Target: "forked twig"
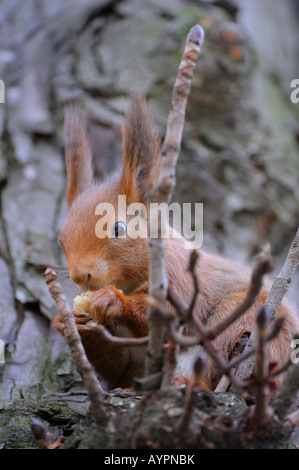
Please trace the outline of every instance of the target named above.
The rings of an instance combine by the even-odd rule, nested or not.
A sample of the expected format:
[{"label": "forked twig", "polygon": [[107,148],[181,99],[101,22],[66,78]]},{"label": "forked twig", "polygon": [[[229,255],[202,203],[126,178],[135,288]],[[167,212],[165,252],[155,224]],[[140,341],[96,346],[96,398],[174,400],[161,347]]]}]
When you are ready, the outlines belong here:
[{"label": "forked twig", "polygon": [[[189,319],[188,324],[195,335],[192,339],[196,341],[196,337],[198,338],[196,344],[202,345],[206,350],[213,360],[219,369],[224,372],[224,374],[228,376],[229,379],[236,389],[240,395],[244,395],[244,390],[241,382],[237,379],[235,377],[231,369],[232,368],[227,367],[227,363],[219,354],[209,337],[209,331],[202,323],[198,318],[192,317],[192,319]],[[189,312],[189,307],[185,305],[184,301],[181,298],[174,290],[170,289],[168,291],[168,299],[171,304],[175,307],[178,315],[180,319],[184,321],[188,320]]]},{"label": "forked twig", "polygon": [[[177,362],[176,358],[177,356],[178,345],[180,345],[182,340],[187,338],[182,336],[177,332],[177,319],[172,315],[167,315],[167,312],[165,312],[164,317],[166,322],[168,322],[167,335],[168,333],[170,339],[164,360],[161,386],[161,390],[167,390],[173,386],[175,369]],[[199,257],[197,250],[193,250],[191,253],[189,263],[189,271],[193,280],[194,287],[193,291],[193,295],[189,306],[189,310],[187,313],[187,318],[192,318],[193,311],[199,291],[197,275],[195,270],[197,261]]]},{"label": "forked twig", "polygon": [[209,336],[212,340],[226,329],[233,323],[242,315],[247,312],[249,308],[253,305],[261,289],[264,275],[269,272],[273,269],[273,263],[270,257],[268,251],[260,254],[257,258],[256,265],[254,269],[253,269],[250,286],[246,296],[242,302],[238,305],[234,311],[225,317],[225,319],[213,327],[209,329]]},{"label": "forked twig", "polygon": [[98,423],[103,424],[106,420],[106,415],[103,402],[104,394],[103,390],[95,374],[93,369],[86,356],[76,325],[74,317],[58,280],[56,272],[53,268],[47,268],[45,274],[45,278],[50,292],[56,304],[60,317],[61,321],[64,326],[64,332],[63,332],[70,349],[72,357],[87,389],[91,403],[91,411],[95,419]]},{"label": "forked twig", "polygon": [[[147,193],[148,204],[154,203],[169,202],[175,183],[175,170],[181,144],[185,118],[185,111],[190,90],[193,74],[197,59],[204,37],[203,29],[199,25],[195,25],[189,32],[182,58],[178,71],[173,90],[170,113],[169,112],[165,139],[162,148],[162,155],[159,181],[157,187]],[[167,292],[167,281],[165,255],[165,241],[162,236],[164,232],[164,223],[163,218],[151,218],[151,222],[157,219],[158,226],[156,232],[159,238],[151,238],[149,249],[149,294],[164,306],[166,302]],[[159,320],[155,314],[155,308],[149,307],[148,313],[149,341],[146,362],[146,374],[147,376],[161,371],[162,365],[164,336],[165,332],[165,326],[163,322]]]},{"label": "forked twig", "polygon": [[187,313],[187,318],[192,318],[193,311],[195,306],[196,302],[199,292],[199,281],[196,270],[196,266],[200,256],[200,254],[197,250],[193,250],[191,253],[189,263],[189,267],[188,269],[191,275],[193,283],[193,295],[190,303],[188,312]]},{"label": "forked twig", "polygon": [[[233,374],[235,374],[236,369],[239,364],[248,357],[256,353],[258,345],[254,348],[250,348],[245,354],[243,352],[235,356],[228,362],[227,366],[227,370],[231,369]],[[270,333],[266,335],[265,342],[267,343],[271,341],[276,338],[282,327],[284,322],[284,318],[277,318],[274,323]],[[223,375],[214,391],[217,392],[223,392],[227,390],[230,385],[230,381],[229,381],[227,376]],[[275,369],[275,372],[269,371],[271,378],[285,371],[289,364],[289,361],[288,364],[283,366],[281,369]],[[243,387],[247,388],[251,387],[257,383],[261,383],[256,378],[250,381],[250,384],[244,384]]]},{"label": "forked twig", "polygon": [[[171,324],[170,328],[170,337],[179,344],[189,346],[200,344],[205,347],[224,375],[217,387],[215,391],[224,391],[229,385],[231,381],[237,386],[238,391],[242,393],[242,386],[238,379],[235,378],[235,374],[236,366],[244,359],[244,355],[239,356],[227,363],[220,357],[213,345],[212,341],[250,308],[254,303],[262,285],[263,276],[272,269],[272,262],[267,249],[257,258],[257,262],[252,274],[251,283],[247,294],[244,300],[228,317],[213,328],[208,329],[196,318],[192,318],[192,313],[198,291],[198,281],[196,273],[194,260],[190,262],[190,270],[193,280],[195,294],[191,303],[191,307],[187,307],[179,296],[173,290],[170,284],[168,291],[168,299],[172,305],[176,308],[179,317],[182,322],[187,322],[195,335],[193,336],[181,336]],[[282,325],[282,321],[277,321],[273,326],[272,330],[265,338],[265,343],[271,340],[277,335],[280,330]],[[246,353],[245,358],[256,352],[256,348]]]},{"label": "forked twig", "polygon": [[93,330],[99,337],[103,341],[107,343],[113,344],[116,346],[130,346],[134,347],[139,346],[145,346],[148,342],[148,336],[140,337],[120,337],[112,335],[103,325],[97,324],[93,322],[88,322],[90,323],[80,327],[84,329],[84,326],[86,329]]},{"label": "forked twig", "polygon": [[[214,390],[215,393],[221,393],[226,392],[231,383],[230,378],[225,374],[223,374],[216,387]],[[235,369],[233,368],[231,370],[233,375],[234,373],[235,375]]]},{"label": "forked twig", "polygon": [[[294,274],[299,264],[299,229],[298,229],[290,248],[282,269],[274,282],[265,302],[270,308],[270,316],[269,321],[271,321],[275,316],[288,289]],[[236,372],[238,378],[243,380],[249,378],[254,368],[255,364],[254,358],[250,356],[240,364]],[[244,351],[244,356],[248,350],[256,345],[258,335],[256,325],[252,331],[248,342]]]},{"label": "forked twig", "polygon": [[[235,368],[243,361],[255,353],[256,353],[257,345],[255,348],[251,348],[230,360],[228,364],[229,369],[230,368]],[[276,319],[270,332],[266,337],[266,343],[270,342],[271,341],[276,338],[281,330],[282,327],[284,322],[284,318],[281,317]]]}]

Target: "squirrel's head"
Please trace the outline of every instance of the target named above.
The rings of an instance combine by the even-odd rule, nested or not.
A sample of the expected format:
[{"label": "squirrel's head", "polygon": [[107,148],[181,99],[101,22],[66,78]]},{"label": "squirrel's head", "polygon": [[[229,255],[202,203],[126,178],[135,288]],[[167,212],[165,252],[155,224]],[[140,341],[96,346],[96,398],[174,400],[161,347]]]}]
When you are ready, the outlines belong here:
[{"label": "squirrel's head", "polygon": [[61,243],[66,255],[70,276],[73,281],[83,289],[93,288],[97,289],[111,284],[129,294],[139,288],[148,279],[148,243],[146,223],[146,194],[157,182],[159,172],[161,153],[160,139],[143,97],[139,95],[133,95],[126,117],[123,138],[123,170],[111,176],[101,183],[94,183],[91,156],[86,136],[86,128],[84,115],[77,107],[69,106],[65,114],[65,152],[67,175],[67,189],[66,193],[69,210],[61,232]]}]

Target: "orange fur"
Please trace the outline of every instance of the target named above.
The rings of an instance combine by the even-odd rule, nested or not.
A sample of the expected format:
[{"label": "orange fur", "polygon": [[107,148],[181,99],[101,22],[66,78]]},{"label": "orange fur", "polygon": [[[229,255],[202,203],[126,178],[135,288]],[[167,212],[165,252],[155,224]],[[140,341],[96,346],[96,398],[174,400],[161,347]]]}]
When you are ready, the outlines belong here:
[{"label": "orange fur", "polygon": [[[128,203],[142,201],[147,190],[156,184],[160,159],[160,142],[152,120],[142,97],[134,96],[126,120],[124,135],[123,172],[114,175],[102,183],[92,184],[90,152],[79,119],[68,118],[66,147],[68,180],[67,195],[70,208],[60,235],[66,257],[71,278],[83,290],[91,288],[99,289],[91,305],[91,310],[94,320],[105,325],[114,335],[139,337],[147,334],[146,295],[148,288],[148,239],[116,238],[96,238],[95,227],[99,217],[95,215],[95,208],[101,202],[110,202],[116,209],[118,194],[126,194]],[[244,297],[250,281],[251,270],[218,256],[202,252],[197,268],[200,284],[200,291],[194,312],[206,326],[214,325],[236,307]],[[146,348],[121,347],[100,342],[96,334],[83,328],[84,318],[75,311],[76,321],[87,355],[99,375],[107,384],[108,388],[117,386],[128,387],[132,386],[132,376],[142,376]],[[166,260],[168,277],[185,302],[189,303],[192,296],[193,287],[190,275],[187,270],[190,252],[184,248],[184,240],[173,238],[166,241]],[[221,355],[226,359],[244,332],[251,331],[258,307],[265,299],[269,288],[267,284],[253,307],[214,341]],[[281,365],[289,359],[290,343],[295,332],[299,331],[296,314],[285,300],[279,311],[279,315],[285,315],[286,320],[283,329],[278,338],[269,347],[270,360]],[[202,379],[209,388],[214,388],[220,376],[220,372],[209,357]],[[185,364],[184,355],[186,351],[181,351],[182,364],[178,369],[179,375],[191,377],[192,365],[190,357]],[[58,316],[54,327],[61,332],[60,320]],[[75,139],[75,145],[70,143],[71,138]],[[82,169],[82,182],[79,176]]]}]

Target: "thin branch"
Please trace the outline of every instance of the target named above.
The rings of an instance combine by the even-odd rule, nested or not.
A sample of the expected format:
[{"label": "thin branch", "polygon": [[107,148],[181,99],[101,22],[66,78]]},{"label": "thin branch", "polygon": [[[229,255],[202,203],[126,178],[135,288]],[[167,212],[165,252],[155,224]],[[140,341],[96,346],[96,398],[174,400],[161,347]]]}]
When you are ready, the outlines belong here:
[{"label": "thin branch", "polygon": [[204,355],[199,355],[194,364],[194,375],[193,380],[191,385],[188,389],[188,394],[182,416],[177,426],[177,431],[181,434],[186,434],[188,433],[191,422],[193,411],[197,403],[198,393],[204,389],[202,384],[201,377],[203,371],[206,363],[206,359]]},{"label": "thin branch", "polygon": [[[233,374],[235,374],[236,369],[239,364],[248,357],[256,353],[257,347],[250,349],[244,353],[244,352],[235,356],[231,359],[227,365],[227,370],[231,369]],[[276,338],[282,327],[284,322],[284,317],[276,319],[270,332],[266,337],[265,342],[267,343],[271,341]],[[224,374],[220,380],[217,386],[214,391],[217,392],[223,392],[227,390],[230,384],[228,377]],[[289,364],[282,366],[284,367],[278,370],[275,369],[276,372],[270,371],[271,378],[286,370],[286,369]],[[261,383],[255,379],[254,383]],[[247,386],[247,384],[244,384],[245,389]],[[250,382],[250,387],[252,386],[252,382]]]},{"label": "thin branch", "polygon": [[217,350],[210,339],[209,340],[208,331],[200,321],[198,318],[194,319],[194,323],[198,331],[202,338],[201,343],[210,355],[218,368],[228,377],[238,393],[240,394],[240,396],[244,395],[244,389],[243,385],[235,376],[232,370],[227,367],[227,363],[219,354]]},{"label": "thin branch", "polygon": [[167,299],[173,306],[176,310],[177,315],[181,322],[186,322],[190,316],[189,313],[189,308],[185,303],[180,295],[176,292],[171,283],[169,283],[167,295]]},{"label": "thin branch", "polygon": [[[206,348],[215,362],[224,374],[214,391],[223,391],[227,389],[232,379],[241,394],[243,386],[235,376],[235,372],[237,365],[248,357],[255,353],[257,348],[251,349],[227,363],[219,356],[210,339],[210,330],[207,329],[196,320],[190,318],[192,311],[184,303],[169,284],[168,295],[168,299],[172,305],[176,308],[178,315],[182,322],[189,320],[190,328],[198,334],[192,336],[185,336],[178,333],[171,323],[169,333],[171,339],[181,345],[187,346],[200,345]],[[271,263],[267,254],[264,256],[260,257],[252,276],[252,286],[247,297],[249,297],[254,301],[255,297],[252,293],[258,292],[262,281],[263,273],[271,268]],[[268,342],[275,338],[282,328],[283,320],[279,318],[275,322],[270,332],[265,338],[265,342]],[[219,329],[218,335],[223,331]],[[194,278],[197,281],[195,273]]]},{"label": "thin branch", "polygon": [[[188,324],[190,328],[198,337],[198,344],[203,346],[210,355],[217,366],[222,371],[227,375],[234,386],[240,395],[243,395],[244,390],[242,384],[234,375],[229,367],[227,367],[227,363],[219,354],[209,337],[209,331],[201,322],[198,318],[193,317],[192,319],[189,319]],[[168,299],[171,303],[176,309],[178,314],[178,317],[184,321],[188,318],[189,314],[189,309],[184,302],[179,296],[173,289],[168,289]]]},{"label": "thin branch", "polygon": [[199,282],[196,270],[196,265],[200,256],[199,252],[197,250],[193,250],[191,253],[189,263],[189,271],[191,275],[193,283],[193,295],[190,303],[188,312],[187,313],[187,318],[192,318],[193,311],[195,306],[196,302],[199,292]]},{"label": "thin branch", "polygon": [[81,325],[81,329],[92,330],[99,336],[102,341],[119,346],[131,346],[133,347],[146,345],[148,342],[148,336],[132,338],[130,337],[120,337],[112,335],[103,325],[100,325],[92,321],[90,321],[84,325]]},{"label": "thin branch", "polygon": [[168,333],[171,340],[181,346],[185,346],[189,347],[192,346],[199,345],[201,341],[201,339],[198,335],[196,336],[188,336],[180,334],[172,323],[170,326]]},{"label": "thin branch", "polygon": [[254,269],[252,274],[250,286],[246,296],[239,306],[237,306],[233,312],[228,315],[225,319],[213,327],[209,329],[209,335],[210,339],[214,339],[216,337],[226,329],[233,323],[251,307],[254,303],[261,289],[264,275],[269,272],[273,269],[273,263],[267,251],[265,251],[257,257],[256,265]]},{"label": "thin branch", "polygon": [[260,383],[257,387],[256,398],[256,403],[253,408],[252,421],[257,425],[264,425],[268,423],[273,414],[273,410],[269,415],[269,409],[267,405],[269,394],[269,388],[266,380],[268,377],[268,361],[266,345],[266,339],[267,313],[268,313],[267,309],[264,305],[259,311],[257,317],[258,339],[258,343],[256,351],[256,376]]},{"label": "thin branch", "polygon": [[[216,387],[214,390],[214,392],[226,392],[231,383],[230,379],[227,375],[223,374]],[[235,374],[235,369],[232,368],[232,373]]]},{"label": "thin branch", "polygon": [[[274,282],[266,300],[265,305],[270,306],[270,316],[269,321],[271,321],[275,316],[288,289],[294,274],[299,264],[299,229],[298,229],[290,248],[282,269]],[[244,380],[250,377],[255,365],[255,360],[251,357],[249,357],[239,365],[236,374],[237,378]],[[257,327],[255,326],[252,331],[248,342],[245,348],[244,353],[245,353],[257,343]]]},{"label": "thin branch", "polygon": [[[225,320],[212,329],[206,329],[202,324],[201,328],[204,334],[205,340],[209,339],[213,339],[218,335],[244,313],[254,302],[261,288],[263,276],[272,269],[272,262],[269,256],[269,251],[267,248],[257,259],[256,265],[252,274],[251,284],[245,299]],[[171,285],[169,285],[168,294],[168,299],[175,307],[182,322],[187,320],[191,316],[198,290],[198,281],[196,277],[194,257],[193,263],[190,259],[190,269],[193,279],[195,290],[192,306],[187,308],[179,296],[176,295]],[[219,383],[216,389],[221,391],[229,385],[231,379],[235,374],[235,369],[237,365],[248,357],[254,354],[256,347],[235,358],[226,364],[220,359],[216,359],[224,374],[221,384]],[[190,346],[200,344],[204,346],[207,344],[213,356],[217,357],[217,352],[211,349],[211,343],[204,343],[202,337],[197,335],[193,336],[181,336],[171,325],[170,330],[170,335],[171,339],[181,345]],[[282,326],[282,320],[278,319],[274,324],[272,329],[266,339],[267,342],[275,338]],[[191,328],[194,332],[194,323],[191,322]],[[198,333],[198,328],[195,329]]]},{"label": "thin branch", "polygon": [[[179,319],[184,322],[188,322],[188,324],[195,334],[193,337],[183,336],[177,333],[173,325],[168,329],[171,336],[171,339],[179,344],[187,346],[197,345],[201,345],[205,348],[212,358],[217,366],[219,367],[234,385],[239,394],[242,395],[244,391],[242,384],[236,379],[231,369],[227,366],[227,362],[222,359],[218,353],[212,342],[209,338],[208,333],[209,330],[201,323],[199,319],[192,317],[190,319],[190,309],[172,287],[169,284],[167,300],[176,308]],[[160,307],[156,312],[160,311],[162,315],[164,310]]]},{"label": "thin branch", "polygon": [[[149,205],[152,203],[170,202],[172,191],[175,185],[175,172],[176,164],[180,150],[185,118],[185,111],[190,90],[193,74],[197,59],[204,37],[203,29],[199,25],[195,25],[189,32],[185,48],[179,68],[173,90],[171,106],[168,119],[165,139],[162,148],[162,156],[159,181],[158,186],[148,193],[147,197]],[[165,255],[165,241],[163,237],[165,221],[160,218],[155,217],[158,225],[157,230],[158,238],[150,238],[149,255],[149,293],[152,297],[156,298],[161,305],[166,305],[167,289],[167,281]],[[150,375],[160,371],[162,367],[163,349],[165,330],[164,322],[158,320],[153,308],[149,307],[148,313],[149,341],[146,362],[146,375]],[[151,216],[151,224],[153,219]]]},{"label": "thin branch", "polygon": [[174,374],[177,363],[177,352],[178,346],[176,342],[170,341],[167,346],[162,372],[161,391],[167,391],[173,387],[174,379]]},{"label": "thin branch", "polygon": [[270,320],[274,318],[281,303],[289,287],[292,280],[294,274],[299,264],[299,227],[289,250],[287,257],[283,266],[279,274],[274,282],[269,294],[265,303],[270,309]]},{"label": "thin branch", "polygon": [[64,329],[63,333],[70,348],[71,354],[78,371],[81,375],[84,383],[88,392],[91,403],[91,411],[95,419],[98,423],[103,424],[106,420],[106,415],[103,402],[104,394],[103,390],[95,374],[93,369],[86,356],[84,348],[82,344],[80,336],[78,332],[73,314],[69,306],[65,296],[57,278],[56,271],[52,268],[47,268],[45,275],[46,282],[50,292],[56,304],[60,317],[61,321],[64,325]]},{"label": "thin branch", "polygon": [[291,359],[288,360],[288,361],[279,368],[276,368],[276,367],[272,370],[270,372],[270,377],[273,378],[287,371],[288,370],[292,363]]},{"label": "thin branch", "polygon": [[271,367],[269,370],[268,376],[262,380],[261,380],[256,377],[252,377],[245,382],[244,384],[244,388],[248,390],[257,385],[259,385],[263,383],[271,384],[271,382],[274,378],[288,370],[292,362],[289,359],[284,365],[279,368],[274,367],[273,370]]},{"label": "thin branch", "polygon": [[[257,345],[255,348],[251,348],[246,351],[244,350],[239,356],[235,357],[228,363],[228,367],[231,368],[235,368],[243,361],[255,353],[256,353]],[[276,338],[280,331],[282,327],[284,322],[284,318],[282,317],[276,319],[271,330],[269,334],[267,335],[266,340],[267,343],[271,341]]]},{"label": "thin branch", "polygon": [[[170,389],[173,385],[174,379],[174,375],[177,362],[177,353],[179,341],[177,341],[179,334],[176,334],[176,330],[175,325],[177,323],[177,319],[173,315],[169,316],[170,320],[168,323],[168,327],[167,332],[170,338],[167,349],[164,359],[162,379],[161,386],[161,390],[166,390]],[[189,261],[189,271],[193,280],[194,287],[193,294],[189,307],[188,317],[192,318],[193,311],[199,291],[198,285],[198,281],[195,269],[199,254],[197,250],[192,250]],[[163,316],[166,318],[166,315]],[[176,339],[172,338],[176,337]]]}]

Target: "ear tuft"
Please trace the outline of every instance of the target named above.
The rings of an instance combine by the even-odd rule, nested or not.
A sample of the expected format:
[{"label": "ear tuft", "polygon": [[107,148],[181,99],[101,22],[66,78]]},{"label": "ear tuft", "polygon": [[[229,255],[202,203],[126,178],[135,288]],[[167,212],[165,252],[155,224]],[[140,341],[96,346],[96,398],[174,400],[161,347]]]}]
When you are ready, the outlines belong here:
[{"label": "ear tuft", "polygon": [[78,105],[70,104],[65,109],[65,156],[67,175],[67,187],[66,194],[68,205],[70,206],[76,197],[86,189],[91,186],[93,178],[92,163],[91,153],[86,135],[86,117],[85,113]]},{"label": "ear tuft", "polygon": [[161,155],[161,143],[159,135],[152,117],[147,107],[144,96],[137,93],[132,95],[128,111],[126,116],[123,140],[123,171],[121,183],[121,189],[128,199],[142,199],[147,191],[154,187],[157,182],[159,174]]}]

